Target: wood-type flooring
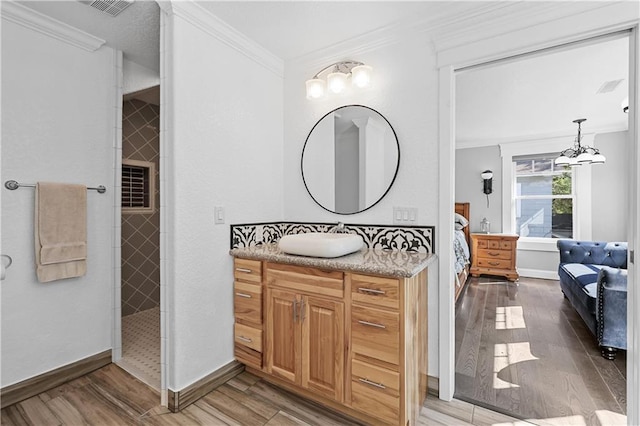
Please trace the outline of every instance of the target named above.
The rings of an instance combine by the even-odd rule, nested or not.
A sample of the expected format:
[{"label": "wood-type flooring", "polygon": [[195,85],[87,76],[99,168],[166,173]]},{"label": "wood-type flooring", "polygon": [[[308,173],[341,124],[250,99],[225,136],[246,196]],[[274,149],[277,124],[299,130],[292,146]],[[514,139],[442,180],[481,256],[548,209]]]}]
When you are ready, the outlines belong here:
[{"label": "wood-type flooring", "polygon": [[[8,407],[2,409],[0,422],[3,426],[24,425],[44,426],[67,425],[174,425],[178,426],[191,425],[281,426],[300,425],[324,426],[339,425],[353,425],[357,423],[267,383],[245,371],[178,413],[172,413],[160,405],[160,394],[112,363],[87,375]],[[445,402],[430,396],[422,409],[418,426],[457,425],[467,426],[510,425],[528,425],[529,423],[461,401]]]},{"label": "wood-type flooring", "polygon": [[595,339],[578,314],[563,296],[558,281],[523,278],[517,284],[485,276],[477,278],[469,278],[468,287],[456,307],[456,398],[490,408],[537,423],[542,419],[556,419],[556,424],[605,425],[626,424],[626,351],[619,352],[616,361],[605,360],[601,355]]}]

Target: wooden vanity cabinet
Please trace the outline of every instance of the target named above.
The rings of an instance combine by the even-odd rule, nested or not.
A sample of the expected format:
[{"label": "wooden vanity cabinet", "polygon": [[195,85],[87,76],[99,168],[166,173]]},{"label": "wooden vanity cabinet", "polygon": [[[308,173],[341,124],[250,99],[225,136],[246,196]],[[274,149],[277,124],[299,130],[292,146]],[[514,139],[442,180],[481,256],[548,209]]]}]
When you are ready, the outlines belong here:
[{"label": "wooden vanity cabinet", "polygon": [[345,347],[344,332],[343,272],[329,271],[266,263],[267,301],[265,321],[266,339],[265,366],[268,373],[341,403],[343,399],[343,376]]},{"label": "wooden vanity cabinet", "polygon": [[[250,371],[265,379],[369,424],[415,425],[422,405],[426,397],[427,383],[427,290],[426,269],[411,278],[394,278],[266,262],[262,264],[262,290],[264,295],[260,329],[263,333],[263,351],[252,347],[248,342],[238,342],[237,338],[248,333],[243,327],[258,330],[256,307],[244,297],[236,303],[236,358],[251,367]],[[256,288],[245,288],[251,281],[243,281],[236,275],[236,289],[248,293]],[[245,347],[262,356],[260,363],[253,359],[247,362]],[[257,274],[245,273],[252,277]]]},{"label": "wooden vanity cabinet", "polygon": [[241,362],[256,368],[262,368],[263,337],[262,310],[263,303],[262,296],[262,261],[241,259],[235,258],[234,263],[234,314],[235,318],[234,331],[234,355]]}]

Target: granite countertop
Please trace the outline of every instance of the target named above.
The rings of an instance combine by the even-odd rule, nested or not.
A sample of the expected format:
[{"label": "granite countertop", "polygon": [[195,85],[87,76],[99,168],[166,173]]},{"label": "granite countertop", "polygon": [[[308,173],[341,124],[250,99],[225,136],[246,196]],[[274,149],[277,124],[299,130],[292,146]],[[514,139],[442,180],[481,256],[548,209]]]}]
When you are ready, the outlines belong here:
[{"label": "granite countertop", "polygon": [[335,258],[324,258],[310,257],[286,254],[279,249],[276,243],[241,248],[231,249],[229,253],[233,256],[239,258],[265,261],[303,266],[317,267],[322,269],[341,270],[376,275],[399,277],[412,277],[424,269],[436,260],[437,256],[433,254],[397,251],[391,251],[365,248],[351,254]]}]

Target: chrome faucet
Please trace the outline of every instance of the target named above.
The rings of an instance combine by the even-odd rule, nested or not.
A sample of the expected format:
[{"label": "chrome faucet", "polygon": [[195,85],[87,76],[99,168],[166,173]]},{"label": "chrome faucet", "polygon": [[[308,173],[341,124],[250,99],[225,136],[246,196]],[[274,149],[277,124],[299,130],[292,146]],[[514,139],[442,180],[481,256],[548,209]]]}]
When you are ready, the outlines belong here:
[{"label": "chrome faucet", "polygon": [[329,229],[328,233],[340,233],[347,232],[343,223],[342,222],[338,222],[336,225]]}]

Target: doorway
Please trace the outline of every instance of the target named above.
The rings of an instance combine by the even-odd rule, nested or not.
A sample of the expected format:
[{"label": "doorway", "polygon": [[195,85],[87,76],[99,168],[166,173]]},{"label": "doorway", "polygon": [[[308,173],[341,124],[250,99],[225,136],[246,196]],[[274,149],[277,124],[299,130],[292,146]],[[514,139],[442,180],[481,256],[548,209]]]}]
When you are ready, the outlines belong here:
[{"label": "doorway", "polygon": [[121,326],[122,356],[117,363],[128,372],[156,390],[161,391],[160,320],[160,163],[159,129],[160,125],[160,90],[159,85],[123,96],[122,113],[122,203],[121,226]]},{"label": "doorway", "polygon": [[[453,64],[482,64],[481,57],[490,62],[497,57],[509,57],[505,52],[499,54],[483,47],[483,52],[475,52],[475,61],[469,61],[470,46],[458,49],[455,48],[448,52],[445,60],[440,61],[440,89],[441,133],[440,158],[441,164],[449,164],[452,170],[455,162],[454,139],[454,113],[455,73],[459,69]],[[453,396],[455,363],[452,355],[454,351],[454,312],[450,301],[453,296],[453,289],[449,289],[445,284],[451,281],[452,272],[447,268],[440,268],[440,289],[439,301],[441,322],[440,327],[440,398],[447,400]],[[637,378],[638,364],[635,356],[637,349],[637,318],[632,307],[638,303],[638,296],[633,289],[633,284],[637,277],[637,271],[632,261],[629,265],[629,280],[631,288],[629,296],[628,312],[630,316],[628,322],[629,348],[627,372],[630,378],[627,386],[629,397],[627,410],[631,423],[639,418],[637,401],[634,396],[639,392]],[[638,185],[637,162],[638,156],[637,137],[637,114],[630,106],[629,117],[629,135],[630,145],[628,154],[632,159],[628,177],[629,183],[629,206],[630,210],[628,238],[630,250],[634,247],[638,240],[637,217],[638,206],[637,189]],[[446,224],[453,221],[453,188],[455,179],[452,172],[443,167],[440,174],[441,205],[440,210],[440,231],[442,256],[445,260],[445,265],[450,263],[452,258],[446,243],[451,239],[451,232]],[[638,63],[637,52],[638,40],[637,25],[631,31],[629,55],[630,60],[629,95],[630,105],[637,105],[636,71]],[[557,25],[552,32],[559,34],[555,39],[555,45],[560,45],[562,40],[571,43],[576,41],[576,37],[571,35],[570,31],[557,31]],[[595,27],[589,34],[596,36],[606,34],[607,30],[599,30]],[[608,27],[609,32],[618,29],[622,30],[629,27],[621,25]],[[546,48],[554,41],[550,38],[545,44],[539,44],[541,48]],[[522,52],[512,48],[517,57]],[[529,47],[530,52],[536,49]]]}]

